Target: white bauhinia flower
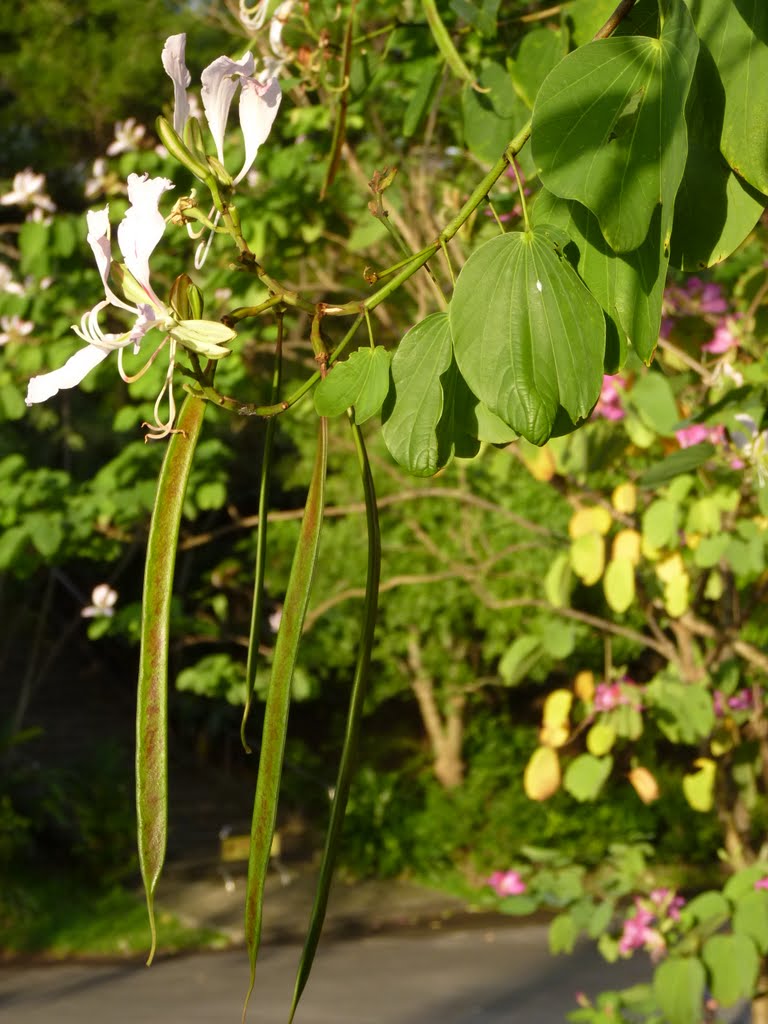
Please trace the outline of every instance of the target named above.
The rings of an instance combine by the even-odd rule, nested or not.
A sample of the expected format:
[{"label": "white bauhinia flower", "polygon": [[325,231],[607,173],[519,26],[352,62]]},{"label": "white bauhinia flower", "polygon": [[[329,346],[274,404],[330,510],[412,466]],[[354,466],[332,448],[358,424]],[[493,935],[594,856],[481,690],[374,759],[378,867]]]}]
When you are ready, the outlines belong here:
[{"label": "white bauhinia flower", "polygon": [[[245,158],[243,166],[235,178],[234,183],[238,182],[247,174],[256,158],[259,149],[270,133],[282,98],[279,82],[271,77],[262,81],[255,73],[254,56],[249,52],[237,61],[225,56],[218,57],[201,74],[201,97],[206,119],[214,141],[219,161],[224,165],[224,138],[231,104],[236,92],[240,88],[239,114],[245,147]],[[168,37],[163,51],[162,62],[174,85],[174,129],[181,138],[189,113],[189,103],[185,92],[191,78],[184,62],[186,38],[184,33]]]},{"label": "white bauhinia flower", "polygon": [[137,122],[135,118],[130,117],[123,121],[117,121],[114,127],[114,138],[105,151],[108,156],[115,156],[125,152],[135,151],[139,149],[146,133],[145,126]]},{"label": "white bauhinia flower", "polygon": [[17,313],[9,316],[0,316],[0,346],[3,346],[10,341],[19,340],[34,331],[34,322],[23,320]]},{"label": "white bauhinia flower", "polygon": [[[222,346],[235,337],[235,332],[219,322],[181,319],[158,297],[150,282],[149,260],[165,229],[165,220],[159,209],[159,201],[164,192],[174,187],[170,180],[130,174],[127,181],[129,206],[117,230],[117,237],[122,255],[122,264],[113,259],[109,207],[87,213],[88,232],[87,240],[93,252],[106,296],[86,313],[72,330],[88,345],[74,354],[62,367],[29,380],[26,405],[44,402],[62,390],[76,386],[113,351],[118,351],[118,367],[121,377],[128,382],[137,378],[127,376],[122,367],[123,350],[130,345],[138,354],[144,337],[151,329],[159,329],[170,339],[168,372],[155,408],[159,431],[154,436],[163,436],[170,431],[175,414],[171,385],[176,342],[210,358],[219,358],[230,351]],[[104,332],[99,321],[101,312],[111,306],[123,310],[133,316],[133,325],[120,334]],[[170,417],[165,423],[159,420],[158,406],[167,391],[169,397]],[[109,284],[110,272],[119,280],[124,298],[118,296]]]},{"label": "white bauhinia flower", "polygon": [[0,205],[13,205],[49,213],[55,212],[56,208],[55,204],[45,191],[45,175],[41,173],[35,173],[29,168],[25,169],[14,174],[12,190],[0,197]]},{"label": "white bauhinia flower", "polygon": [[107,617],[113,616],[114,612],[114,606],[118,598],[118,593],[106,583],[98,584],[93,590],[91,597],[91,605],[83,608],[81,612],[81,616],[86,618]]}]

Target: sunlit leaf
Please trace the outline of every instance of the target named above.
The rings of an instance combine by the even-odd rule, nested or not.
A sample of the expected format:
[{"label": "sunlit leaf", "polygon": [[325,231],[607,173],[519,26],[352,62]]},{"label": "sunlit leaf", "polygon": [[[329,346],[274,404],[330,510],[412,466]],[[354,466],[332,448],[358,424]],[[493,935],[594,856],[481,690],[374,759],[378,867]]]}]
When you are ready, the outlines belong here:
[{"label": "sunlit leaf", "polygon": [[557,246],[566,238],[559,232],[544,228],[522,233],[508,233],[488,241],[470,257],[459,275],[449,313],[456,359],[467,384],[491,411],[534,444],[542,444],[551,435],[561,405],[574,420],[587,415],[597,400],[602,383],[605,324],[600,306],[587,290]]},{"label": "sunlit leaf", "polygon": [[629,36],[594,41],[569,54],[547,77],[537,97],[534,109],[531,141],[535,163],[545,186],[558,196],[579,201],[596,215],[605,239],[614,250],[624,252],[637,248],[645,240],[656,205],[662,203],[661,238],[666,244],[670,234],[674,200],[685,166],[687,149],[684,110],[698,50],[698,41],[689,12],[681,0],[672,0],[658,40],[643,36]]},{"label": "sunlit leaf", "polygon": [[389,388],[390,353],[381,346],[373,348],[365,347],[353,352],[347,360],[335,364],[314,391],[315,410],[322,416],[339,416],[350,407],[354,406],[356,423],[362,424],[378,412],[386,398]]},{"label": "sunlit leaf", "polygon": [[656,968],[653,981],[653,990],[665,1020],[672,1024],[700,1024],[706,981],[705,968],[697,957],[670,956]]},{"label": "sunlit leaf", "polygon": [[597,757],[589,753],[584,753],[575,758],[568,766],[563,781],[564,788],[576,799],[583,802],[594,800],[599,794],[610,773],[613,761],[611,756]]},{"label": "sunlit leaf", "polygon": [[529,761],[525,769],[523,782],[526,795],[532,800],[541,801],[546,800],[559,789],[561,777],[559,759],[555,750],[547,746],[537,747]]}]

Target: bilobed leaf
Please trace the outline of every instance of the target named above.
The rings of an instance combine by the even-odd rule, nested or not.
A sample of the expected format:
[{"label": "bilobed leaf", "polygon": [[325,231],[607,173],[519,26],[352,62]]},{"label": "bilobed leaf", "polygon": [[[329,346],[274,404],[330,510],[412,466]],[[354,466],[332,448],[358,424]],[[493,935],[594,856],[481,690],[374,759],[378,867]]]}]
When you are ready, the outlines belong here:
[{"label": "bilobed leaf", "polygon": [[693,957],[670,956],[656,968],[653,981],[653,991],[666,1021],[670,1024],[699,1024],[702,1016],[702,1003],[704,996],[706,981],[706,974],[700,959]]},{"label": "bilobed leaf", "polygon": [[[744,241],[760,217],[767,201],[736,175],[721,154],[720,144],[724,118],[725,94],[719,74],[709,49],[704,45],[700,49],[686,113],[688,128],[688,157],[683,178],[676,198],[671,243],[671,263],[681,269],[691,271],[711,266],[725,259]],[[760,132],[760,127],[753,122],[753,130]]]},{"label": "bilobed leaf", "polygon": [[616,730],[610,723],[602,721],[598,721],[592,725],[587,734],[586,743],[589,753],[599,758],[608,753],[612,748],[616,739]]},{"label": "bilobed leaf", "polygon": [[715,935],[707,940],[702,951],[702,958],[710,973],[712,995],[719,1005],[726,1007],[730,1006],[742,999],[750,999],[753,995],[759,972],[760,960],[755,944],[748,936],[741,934]]},{"label": "bilobed leaf", "polygon": [[341,415],[351,406],[355,406],[355,420],[359,425],[375,415],[384,403],[389,387],[390,353],[382,347],[378,346],[373,349],[366,347],[353,352],[347,360],[335,364],[324,379],[319,383],[314,393],[314,404],[318,415],[331,417]]},{"label": "bilobed leaf", "polygon": [[533,117],[531,141],[534,159],[544,185],[558,196],[579,201],[595,214],[608,244],[618,253],[638,248],[646,238],[656,205],[662,203],[661,238],[668,243],[675,197],[685,166],[687,147],[684,111],[698,50],[698,39],[689,13],[682,0],[672,0],[658,40],[640,35],[596,40],[569,54],[547,77],[537,97]]},{"label": "bilobed leaf", "polygon": [[552,433],[561,405],[573,420],[586,416],[597,400],[602,385],[605,323],[601,308],[559,250],[560,243],[567,243],[567,237],[554,229],[537,228],[529,232],[508,233],[490,240],[472,254],[459,275],[449,312],[455,355],[460,371],[474,394],[496,415],[533,444],[543,444]]},{"label": "bilobed leaf", "polygon": [[437,429],[443,412],[444,394],[440,377],[451,365],[451,341],[447,313],[434,313],[408,331],[401,341],[392,359],[393,392],[385,405],[383,417],[383,437],[389,451],[399,464],[415,476],[431,476],[445,463],[439,444]]},{"label": "bilobed leaf", "polygon": [[738,0],[732,3],[724,3],[720,0],[687,0],[696,18],[696,31],[711,54],[719,72],[724,89],[724,110],[722,120],[721,149],[727,161],[737,174],[761,192],[768,194],[768,68],[768,5],[762,0]]},{"label": "bilobed leaf", "polygon": [[[566,232],[574,243],[573,259],[580,275],[611,320],[617,333],[620,349],[626,349],[627,339],[641,358],[648,364],[655,350],[661,322],[663,292],[669,259],[662,241],[660,209],[653,215],[647,236],[639,247],[627,253],[615,253],[605,241],[596,217],[580,203],[559,198],[546,189],[542,189],[532,207],[533,222],[538,225],[553,224]],[[626,352],[618,358],[616,369],[620,368],[626,357]]]}]

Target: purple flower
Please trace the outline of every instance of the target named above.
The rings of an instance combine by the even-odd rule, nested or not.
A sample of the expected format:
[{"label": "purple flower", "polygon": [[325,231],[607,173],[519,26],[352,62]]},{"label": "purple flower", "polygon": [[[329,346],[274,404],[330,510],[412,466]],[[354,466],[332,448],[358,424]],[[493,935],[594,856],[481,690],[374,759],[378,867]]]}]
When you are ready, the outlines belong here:
[{"label": "purple flower", "polygon": [[702,351],[714,354],[722,354],[739,345],[739,340],[737,336],[733,331],[734,325],[734,319],[727,319],[716,326],[712,340],[702,345]]},{"label": "purple flower", "polygon": [[504,897],[505,896],[520,895],[526,891],[526,885],[518,872],[510,869],[504,872],[497,871],[492,874],[487,881],[487,884],[493,888],[498,896]]}]

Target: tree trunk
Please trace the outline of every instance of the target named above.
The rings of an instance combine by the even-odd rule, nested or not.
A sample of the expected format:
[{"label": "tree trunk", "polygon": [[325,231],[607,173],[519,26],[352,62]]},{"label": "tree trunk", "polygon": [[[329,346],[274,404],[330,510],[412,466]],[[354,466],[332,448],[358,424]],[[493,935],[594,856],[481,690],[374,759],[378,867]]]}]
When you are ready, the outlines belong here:
[{"label": "tree trunk", "polygon": [[435,693],[434,681],[424,670],[417,636],[414,631],[408,639],[408,663],[412,674],[411,685],[415,695],[433,755],[433,769],[435,776],[442,786],[448,789],[459,787],[464,780],[464,765],[461,754],[463,742],[463,720],[466,697],[463,693],[457,692],[448,697],[445,710],[442,714]]}]

